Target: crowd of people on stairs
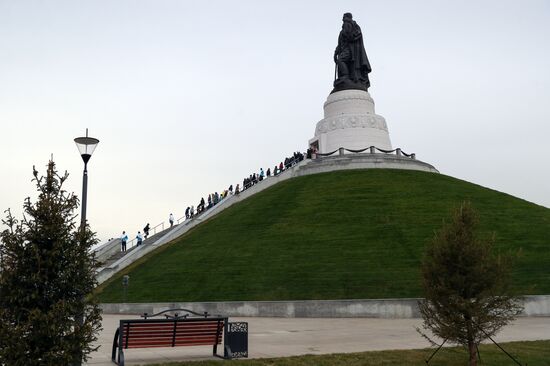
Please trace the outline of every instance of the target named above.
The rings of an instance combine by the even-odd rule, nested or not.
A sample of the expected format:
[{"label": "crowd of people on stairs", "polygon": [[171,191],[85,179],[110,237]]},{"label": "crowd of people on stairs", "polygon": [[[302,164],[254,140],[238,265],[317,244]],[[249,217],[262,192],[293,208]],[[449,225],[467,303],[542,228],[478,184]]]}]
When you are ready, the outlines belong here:
[{"label": "crowd of people on stairs", "polygon": [[[275,165],[272,171],[269,167],[266,171],[262,168],[257,172],[251,174],[243,179],[242,186],[238,184],[234,187],[231,185],[220,193],[216,192],[209,194],[206,200],[202,196],[196,208],[192,205],[186,208],[184,216],[185,220],[189,220],[210,209],[228,197],[240,193],[249,188],[272,176],[277,176],[283,172],[291,168],[295,165],[304,160],[305,156],[302,152],[294,152],[292,156],[286,158],[278,164]],[[137,247],[142,245],[143,241],[149,237],[149,233],[151,229],[149,222],[143,229],[143,236],[139,230],[135,238]],[[120,238],[121,242],[121,251],[124,252],[127,250],[128,236],[124,230]],[[175,217],[171,212],[168,219],[171,229],[175,223]],[[307,157],[311,157],[308,150]]]}]

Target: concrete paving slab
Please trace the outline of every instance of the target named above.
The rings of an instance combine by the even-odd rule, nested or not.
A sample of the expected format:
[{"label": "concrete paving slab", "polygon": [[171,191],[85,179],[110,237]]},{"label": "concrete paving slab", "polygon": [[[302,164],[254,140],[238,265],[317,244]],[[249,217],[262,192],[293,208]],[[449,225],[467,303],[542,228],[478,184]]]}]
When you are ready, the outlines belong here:
[{"label": "concrete paving slab", "polygon": [[[244,321],[249,323],[249,358],[281,357],[310,354],[347,353],[375,350],[408,349],[430,347],[429,343],[414,330],[421,325],[421,319],[325,318],[231,318],[230,321]],[[133,349],[125,352],[127,366],[175,361],[213,359],[210,346],[201,347],[190,347],[143,349]],[[521,317],[496,336],[497,342],[550,339],[550,317]],[[101,348],[92,354],[87,365],[102,366],[113,366],[110,358],[113,336],[120,319],[139,318],[136,316],[103,314],[103,330],[100,334],[97,344]],[[223,353],[221,346],[218,351]]]}]

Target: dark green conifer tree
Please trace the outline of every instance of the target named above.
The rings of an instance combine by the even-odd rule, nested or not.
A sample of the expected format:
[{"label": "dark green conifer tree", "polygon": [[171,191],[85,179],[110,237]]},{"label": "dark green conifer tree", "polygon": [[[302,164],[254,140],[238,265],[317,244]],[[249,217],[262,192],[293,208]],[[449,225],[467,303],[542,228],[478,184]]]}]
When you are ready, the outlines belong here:
[{"label": "dark green conifer tree", "polygon": [[[518,315],[522,308],[518,299],[510,294],[510,276],[511,264],[509,256],[495,255],[492,250],[495,238],[481,239],[476,236],[477,216],[470,203],[464,203],[454,212],[451,222],[443,225],[442,229],[436,233],[426,251],[422,266],[423,286],[426,299],[420,303],[420,309],[423,319],[423,328],[430,331],[436,336],[449,342],[465,346],[469,353],[469,366],[477,365],[477,345],[483,340],[491,337]],[[426,333],[419,330],[427,339]]]},{"label": "dark green conifer tree", "polygon": [[87,356],[93,349],[92,345],[101,326],[100,308],[91,295],[96,285],[95,275],[96,263],[91,248],[98,241],[87,226],[84,231],[76,223],[76,211],[79,205],[78,197],[62,188],[69,174],[59,175],[53,161],[49,161],[46,176],[40,177],[34,168],[34,180],[39,194],[35,204],[28,197],[24,203],[24,214],[22,220],[17,220],[8,209],[3,223],[8,227],[0,234],[2,257],[0,276],[0,365],[67,365]]}]

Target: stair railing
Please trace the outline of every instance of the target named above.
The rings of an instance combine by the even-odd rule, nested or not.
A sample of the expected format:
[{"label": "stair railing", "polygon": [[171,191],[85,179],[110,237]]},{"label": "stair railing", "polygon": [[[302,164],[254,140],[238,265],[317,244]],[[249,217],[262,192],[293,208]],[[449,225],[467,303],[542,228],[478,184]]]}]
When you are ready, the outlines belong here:
[{"label": "stair railing", "polygon": [[133,247],[137,244],[137,238],[135,238],[133,239],[128,242],[127,241],[126,248],[127,250]]},{"label": "stair railing", "polygon": [[[165,222],[162,222],[150,229],[153,233],[149,237],[157,234],[157,229],[159,233],[160,232],[165,230]],[[301,161],[306,159],[305,158],[301,160],[293,160],[290,166],[279,172],[277,176],[291,170],[289,169],[293,167],[301,162]],[[137,245],[137,238],[133,238],[132,240],[128,241],[126,247],[128,251]],[[205,209],[199,214],[195,214],[192,218],[197,218],[205,214],[209,209]],[[178,225],[181,221],[185,221],[186,217],[184,215],[176,221]],[[219,201],[218,204],[234,196],[235,195],[231,195]],[[217,205],[213,205],[210,209],[214,208]],[[267,176],[263,178],[265,181],[268,177]],[[262,182],[260,181],[255,184],[259,184]],[[243,192],[247,189],[244,189],[240,192]],[[0,264],[0,270],[1,268],[1,262]],[[273,175],[274,178],[276,175]]]},{"label": "stair railing", "polygon": [[[150,230],[153,231],[153,234],[149,236],[155,235],[157,233],[157,229],[160,227],[162,228],[159,232],[163,230],[164,230],[164,228],[165,222],[161,222]],[[137,238],[133,238],[133,239],[127,242],[127,251],[137,245]],[[145,242],[145,237],[144,240]]]},{"label": "stair railing", "polygon": [[165,222],[161,222],[161,223],[157,225],[151,229],[153,231],[153,235],[155,235],[157,232],[157,228],[162,227],[162,228],[159,232],[164,230],[164,228]]}]

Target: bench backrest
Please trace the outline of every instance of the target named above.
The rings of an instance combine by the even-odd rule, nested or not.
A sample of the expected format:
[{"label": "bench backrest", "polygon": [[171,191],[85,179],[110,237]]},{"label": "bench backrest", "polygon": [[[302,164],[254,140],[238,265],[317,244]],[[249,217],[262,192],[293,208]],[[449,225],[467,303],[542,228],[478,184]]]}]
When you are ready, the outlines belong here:
[{"label": "bench backrest", "polygon": [[219,317],[211,318],[164,319],[154,319],[120,320],[120,339],[119,343],[124,349],[131,348],[166,347],[221,344],[223,328],[227,319]]}]

